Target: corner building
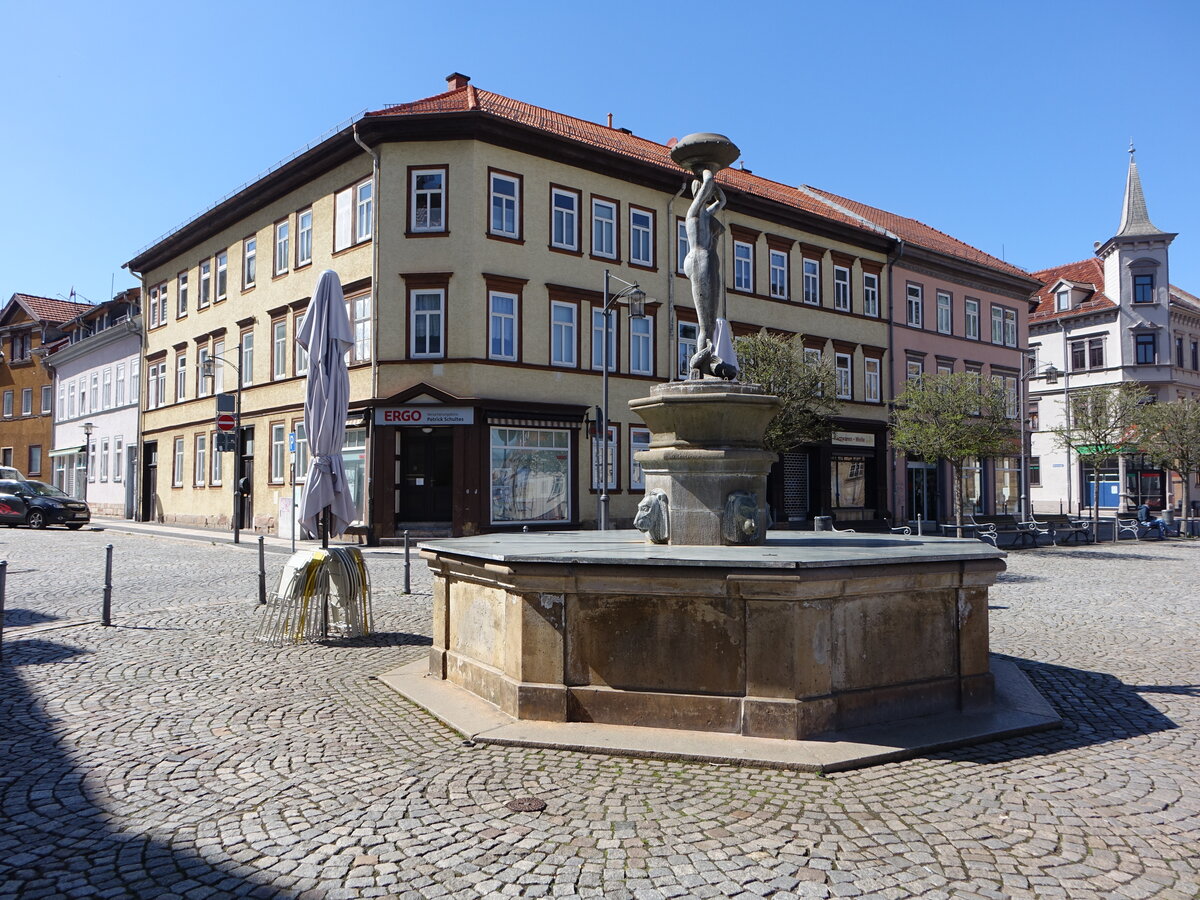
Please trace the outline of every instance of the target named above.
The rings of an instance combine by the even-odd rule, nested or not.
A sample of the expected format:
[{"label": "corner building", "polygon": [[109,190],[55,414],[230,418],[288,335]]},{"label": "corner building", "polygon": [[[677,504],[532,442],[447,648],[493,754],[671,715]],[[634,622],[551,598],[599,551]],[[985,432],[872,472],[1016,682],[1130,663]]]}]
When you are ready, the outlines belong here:
[{"label": "corner building", "polygon": [[[307,464],[302,427],[305,360],[293,337],[322,268],[339,272],[357,339],[350,356],[351,410],[345,455],[361,520],[374,539],[385,540],[410,527],[462,534],[527,527],[586,527],[596,522],[600,481],[606,477],[613,522],[628,524],[644,489],[635,456],[650,435],[626,404],[658,382],[683,377],[696,337],[695,313],[682,267],[689,176],[670,160],[668,146],[480,90],[456,72],[441,95],[366,114],[137,255],[127,265],[142,278],[147,298],[143,435],[143,505],[146,518],[227,526],[232,503],[229,453],[212,454],[213,391],[231,391],[240,378],[243,410],[240,449],[250,488],[244,520],[248,527],[284,533],[291,527],[288,433],[297,433],[297,472]],[[887,505],[887,263],[899,241],[873,224],[816,195],[732,168],[718,176],[728,197],[722,253],[728,318],[737,334],[769,329],[804,336],[807,349],[836,359],[840,446],[796,447],[772,478],[772,502],[782,522],[833,511],[842,520],[877,518]],[[635,282],[647,293],[647,318],[631,319],[617,302],[609,316],[610,389],[607,460],[601,460],[596,410],[601,401],[605,271],[614,291]],[[221,358],[213,384],[198,375],[205,357]]]}]

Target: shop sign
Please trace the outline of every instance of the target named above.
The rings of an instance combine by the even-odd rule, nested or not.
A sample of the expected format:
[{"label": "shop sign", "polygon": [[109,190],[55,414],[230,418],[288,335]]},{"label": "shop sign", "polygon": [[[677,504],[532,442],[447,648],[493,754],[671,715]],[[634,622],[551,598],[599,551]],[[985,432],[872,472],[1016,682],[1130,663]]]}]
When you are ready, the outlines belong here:
[{"label": "shop sign", "polygon": [[470,407],[455,407],[431,405],[414,405],[401,407],[379,408],[375,409],[375,424],[395,426],[427,426],[469,425],[474,423],[474,409]]},{"label": "shop sign", "polygon": [[845,446],[868,447],[875,447],[875,437],[873,434],[839,431],[834,431],[832,435],[831,443],[835,445]]}]

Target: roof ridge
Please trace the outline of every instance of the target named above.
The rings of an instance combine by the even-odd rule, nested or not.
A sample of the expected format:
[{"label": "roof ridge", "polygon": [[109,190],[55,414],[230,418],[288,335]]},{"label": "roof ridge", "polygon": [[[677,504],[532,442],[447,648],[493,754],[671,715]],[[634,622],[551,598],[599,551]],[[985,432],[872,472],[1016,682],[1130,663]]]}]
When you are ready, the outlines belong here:
[{"label": "roof ridge", "polygon": [[1074,262],[1066,263],[1048,267],[1029,273],[1035,277],[1044,273],[1051,272],[1080,265],[1091,263],[1098,264],[1100,261],[1094,256]]}]

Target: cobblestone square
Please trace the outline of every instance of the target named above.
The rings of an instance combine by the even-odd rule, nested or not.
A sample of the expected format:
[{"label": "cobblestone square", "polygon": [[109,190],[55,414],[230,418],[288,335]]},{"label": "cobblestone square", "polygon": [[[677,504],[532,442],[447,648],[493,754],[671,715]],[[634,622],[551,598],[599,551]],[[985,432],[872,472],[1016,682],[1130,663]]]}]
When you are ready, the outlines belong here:
[{"label": "cobblestone square", "polygon": [[[257,546],[108,532],[0,532],[0,558],[9,562],[0,703],[0,897],[293,898],[424,897],[777,897],[1037,897],[1196,898],[1200,893],[1200,612],[1196,589],[1200,542],[1157,541],[1016,552],[992,594],[992,650],[1016,662],[1064,717],[1063,729],[834,775],[473,745],[382,686],[373,676],[423,656],[429,644],[429,579],[414,556],[412,596],[402,593],[402,556],[368,551],[377,633],[370,639],[274,649],[251,640],[257,621]],[[98,625],[106,543],[114,545],[113,628]],[[507,802],[532,795],[548,804],[542,812],[513,812]],[[275,548],[266,557],[271,587],[285,556]]]}]

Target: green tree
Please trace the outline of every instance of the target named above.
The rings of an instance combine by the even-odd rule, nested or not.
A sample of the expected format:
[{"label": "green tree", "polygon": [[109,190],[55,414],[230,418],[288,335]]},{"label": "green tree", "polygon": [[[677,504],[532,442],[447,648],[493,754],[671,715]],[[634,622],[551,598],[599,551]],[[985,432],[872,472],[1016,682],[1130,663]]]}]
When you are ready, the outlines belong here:
[{"label": "green tree", "polygon": [[759,384],[782,400],[781,409],[765,430],[764,443],[767,449],[781,453],[802,444],[818,442],[829,438],[832,432],[832,417],[839,411],[840,405],[833,395],[836,374],[832,364],[827,358],[806,360],[801,335],[790,338],[770,333],[765,328],[756,334],[738,338],[735,343],[739,366],[739,380]]},{"label": "green tree", "polygon": [[1157,464],[1176,472],[1183,481],[1183,508],[1185,527],[1181,533],[1190,533],[1190,502],[1192,478],[1200,469],[1200,401],[1188,398],[1166,403],[1147,404],[1140,409],[1139,415],[1137,441],[1138,449],[1145,453]]},{"label": "green tree", "polygon": [[1011,414],[1009,398],[1002,383],[970,371],[923,376],[909,381],[896,401],[891,420],[893,448],[916,456],[927,462],[945,459],[952,469],[953,503],[958,536],[962,536],[962,496],[961,473],[966,460],[971,457],[980,459],[1014,453],[1018,442],[1016,420]]},{"label": "green tree", "polygon": [[1115,385],[1097,385],[1071,391],[1069,395],[1069,416],[1062,425],[1051,429],[1060,445],[1076,452],[1081,460],[1092,467],[1092,506],[1093,534],[1098,534],[1099,510],[1099,485],[1101,468],[1120,453],[1133,433],[1144,412],[1143,406],[1151,399],[1149,393],[1139,384],[1128,382]]}]

